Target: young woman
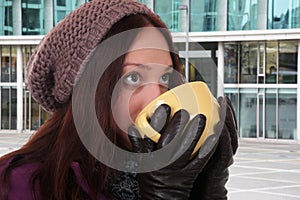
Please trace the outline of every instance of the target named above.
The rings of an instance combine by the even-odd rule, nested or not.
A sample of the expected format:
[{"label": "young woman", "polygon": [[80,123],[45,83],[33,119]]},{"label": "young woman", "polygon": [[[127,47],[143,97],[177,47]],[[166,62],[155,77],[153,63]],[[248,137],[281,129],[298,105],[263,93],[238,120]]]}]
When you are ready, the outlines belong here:
[{"label": "young woman", "polygon": [[[29,61],[26,76],[26,84],[36,101],[46,110],[52,113],[51,118],[45,122],[23,147],[0,158],[0,199],[153,199],[226,199],[225,183],[228,177],[228,168],[232,163],[232,158],[237,148],[237,134],[233,109],[228,98],[219,98],[222,119],[216,128],[216,134],[208,138],[195,157],[191,159],[191,153],[205,126],[205,116],[199,114],[190,120],[187,112],[183,110],[176,113],[173,117],[169,116],[170,108],[167,104],[160,106],[150,119],[151,125],[162,134],[157,145],[147,138],[141,139],[137,130],[132,125],[138,113],[152,100],[169,89],[183,83],[179,72],[179,64],[178,57],[173,49],[171,36],[158,16],[145,6],[134,0],[93,0],[74,11],[56,26],[40,43]],[[128,152],[145,153],[153,152],[167,146],[176,135],[181,135],[181,144],[191,144],[187,146],[178,144],[173,153],[180,156],[170,164],[157,169],[135,174],[135,162],[127,171],[101,161],[102,157],[109,154],[101,148],[107,144],[93,146],[98,137],[93,135],[93,126],[90,122],[93,118],[85,118],[94,111],[86,109],[91,103],[102,132],[115,146]],[[101,149],[100,153],[95,155],[92,148]],[[86,138],[91,144],[84,143]],[[84,131],[77,127],[85,127]],[[118,163],[122,167],[123,162]]]}]

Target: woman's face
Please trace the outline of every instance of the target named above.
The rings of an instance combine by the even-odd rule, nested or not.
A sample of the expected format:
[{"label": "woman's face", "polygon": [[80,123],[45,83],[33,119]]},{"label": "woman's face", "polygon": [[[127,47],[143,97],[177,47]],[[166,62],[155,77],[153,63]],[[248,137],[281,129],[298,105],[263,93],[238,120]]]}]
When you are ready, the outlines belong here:
[{"label": "woman's face", "polygon": [[[151,30],[143,30],[138,34],[125,57],[123,68],[122,77],[117,84],[117,90],[116,95],[113,95],[113,105],[112,107],[114,119],[121,130],[126,133],[129,126],[133,124],[137,116],[144,107],[154,99],[168,90],[169,78],[173,70],[172,61],[170,53],[168,50],[168,46],[162,34],[156,29],[152,28]],[[143,46],[148,46],[148,44],[155,46],[158,48],[143,48]]]}]

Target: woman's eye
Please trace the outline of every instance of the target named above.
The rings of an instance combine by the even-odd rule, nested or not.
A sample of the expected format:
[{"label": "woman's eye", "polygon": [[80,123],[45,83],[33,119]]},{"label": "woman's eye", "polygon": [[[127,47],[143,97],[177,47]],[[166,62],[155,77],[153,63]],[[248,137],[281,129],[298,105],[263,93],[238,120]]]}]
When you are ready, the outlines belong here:
[{"label": "woman's eye", "polygon": [[160,79],[160,83],[166,85],[170,84],[169,83],[170,75],[168,72],[168,74],[164,74]]},{"label": "woman's eye", "polygon": [[125,83],[128,85],[136,86],[140,84],[141,80],[141,78],[139,74],[137,73],[132,73],[130,74],[125,76],[124,79]]}]

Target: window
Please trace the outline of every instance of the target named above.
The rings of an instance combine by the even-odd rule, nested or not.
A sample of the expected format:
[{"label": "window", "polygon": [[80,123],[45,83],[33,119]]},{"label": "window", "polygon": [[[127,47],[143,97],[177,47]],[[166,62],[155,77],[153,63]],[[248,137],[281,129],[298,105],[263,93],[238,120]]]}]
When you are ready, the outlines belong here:
[{"label": "window", "polygon": [[257,83],[257,65],[258,53],[257,55],[258,43],[256,42],[242,42],[240,48],[240,83]]},{"label": "window", "polygon": [[[21,0],[22,12],[21,10],[22,16],[22,35],[40,35],[44,34],[44,1],[47,1],[45,0]],[[16,25],[19,26],[19,24]]]},{"label": "window", "polygon": [[45,121],[51,117],[51,114],[42,109],[42,107],[38,105],[39,104],[35,101],[27,90],[24,90],[23,96],[24,94],[23,103],[23,110],[24,108],[23,117],[23,123],[24,129],[29,130],[37,130]]},{"label": "window", "polygon": [[40,28],[40,25],[39,20],[35,20],[38,19],[39,19],[39,14],[40,14],[38,9],[23,9],[22,12],[23,10],[22,16],[24,20],[22,22],[23,28],[29,29],[30,30],[34,30],[36,28]]},{"label": "window", "polygon": [[57,0],[57,6],[66,6],[66,1],[64,0]]},{"label": "window", "polygon": [[297,52],[298,47],[297,42],[293,41],[269,41],[267,42],[266,55],[266,83],[277,83],[296,84],[297,82],[297,56],[298,50]]},{"label": "window", "polygon": [[[248,138],[264,137],[270,139],[297,139],[297,88],[243,88],[239,89],[235,88],[225,88],[224,93],[229,96],[236,112],[237,119],[239,124],[240,136]],[[264,134],[262,134],[263,127],[265,127]]]},{"label": "window", "polygon": [[227,43],[225,44],[224,45],[225,52],[224,59],[224,83],[237,83],[238,81],[238,59],[239,53],[238,55],[239,50],[239,46],[237,43],[229,44],[231,43]]},{"label": "window", "polygon": [[[67,15],[78,7],[83,3],[85,3],[82,1],[73,1],[59,0],[55,0],[54,2],[53,13],[53,17],[54,25],[57,25],[60,21],[66,17],[66,15]],[[85,0],[85,2],[90,2],[89,1],[89,0]]]},{"label": "window", "polygon": [[257,136],[257,90],[255,89],[240,89],[240,101],[239,105],[240,105],[239,111],[240,115],[240,124],[239,126],[241,137],[245,137],[256,138]]},{"label": "window", "polygon": [[1,87],[0,91],[1,93],[1,129],[16,129],[17,113],[17,103],[16,88],[12,87]]},{"label": "window", "polygon": [[1,64],[1,71],[0,69],[1,82],[16,82],[16,65],[17,51],[16,47],[8,46],[2,46],[1,48],[0,46]]},{"label": "window", "polygon": [[190,10],[191,8],[190,15],[191,22],[190,23],[190,28],[192,32],[201,31],[213,31],[217,30],[217,26],[218,12],[219,1],[213,0],[191,0],[191,3]]},{"label": "window", "polygon": [[24,81],[26,71],[25,69],[30,58],[30,57],[33,53],[36,47],[37,46],[30,46],[26,45],[22,47],[22,54],[23,72],[24,72],[23,75],[23,79]]},{"label": "window", "polygon": [[296,130],[297,108],[297,93],[296,89],[279,89],[278,104],[278,128],[279,126],[278,134],[278,138],[281,139],[296,139]]},{"label": "window", "polygon": [[268,3],[268,29],[275,29],[294,28],[299,28],[299,9],[300,1],[298,0],[269,0]]},{"label": "window", "polygon": [[168,29],[172,32],[174,32],[178,31],[178,16],[179,12],[178,8],[179,4],[179,0],[163,0],[165,1],[158,0],[154,0],[154,12],[158,14],[166,25]]},{"label": "window", "polygon": [[265,69],[266,77],[266,83],[273,83],[271,84],[277,83],[277,79],[278,61],[278,42],[276,41],[267,41],[266,44],[266,71]]},{"label": "window", "polygon": [[239,103],[238,100],[239,102],[239,89],[235,88],[225,88],[224,91],[224,95],[228,96],[231,101],[232,105],[236,115],[237,124],[239,124],[239,122],[240,116],[239,118],[240,113],[237,111],[239,111],[238,107]]},{"label": "window", "polygon": [[12,6],[6,6],[5,9],[5,20],[4,25],[7,26],[11,26],[11,27],[13,26],[12,11]]},{"label": "window", "polygon": [[224,43],[224,83],[238,83],[283,84],[297,84],[298,46],[298,41],[289,40],[275,41],[268,41],[245,42],[233,43]]},{"label": "window", "polygon": [[8,5],[10,4],[7,5],[1,8],[3,8],[2,12],[4,12],[4,14],[0,13],[3,15],[1,16],[4,17],[3,21],[0,22],[0,26],[3,26],[1,27],[0,28],[0,35],[13,35],[13,22],[12,9],[12,5]]},{"label": "window", "polygon": [[298,46],[296,42],[292,41],[280,41],[279,44],[279,56],[278,61],[279,59],[278,79],[279,83],[287,83],[291,84],[293,83],[297,83],[297,57],[298,51],[297,53]]},{"label": "window", "polygon": [[256,29],[257,15],[257,0],[247,0],[249,1],[241,0],[232,0],[228,1],[228,30],[254,30]]}]

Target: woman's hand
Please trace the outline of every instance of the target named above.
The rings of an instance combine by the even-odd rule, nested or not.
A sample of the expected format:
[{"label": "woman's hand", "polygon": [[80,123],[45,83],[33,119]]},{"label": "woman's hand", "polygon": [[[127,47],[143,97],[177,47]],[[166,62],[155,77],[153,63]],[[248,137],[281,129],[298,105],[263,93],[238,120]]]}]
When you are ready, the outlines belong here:
[{"label": "woman's hand", "polygon": [[176,143],[171,150],[172,151],[170,159],[175,161],[163,168],[155,171],[137,174],[140,188],[140,193],[143,200],[154,199],[188,199],[195,180],[206,164],[216,149],[218,137],[214,135],[214,134],[207,138],[197,154],[191,159],[191,155],[196,145],[204,130],[206,121],[206,117],[200,114],[196,116],[191,120],[187,111],[181,110],[175,113],[171,120],[168,121],[170,113],[170,107],[166,105],[161,105],[155,112],[151,118],[150,124],[156,131],[160,132],[161,136],[157,144],[146,137],[142,139],[137,129],[133,126],[129,128],[128,132],[134,152],[142,153],[146,153],[158,150],[167,146],[171,141]]},{"label": "woman's hand", "polygon": [[219,97],[218,101],[220,105],[220,115],[221,121],[217,125],[215,129],[216,131],[215,135],[219,135],[219,140],[217,148],[215,152],[203,170],[203,172],[199,174],[195,182],[191,193],[190,200],[207,199],[211,200],[214,199],[227,199],[227,189],[224,187],[229,177],[228,168],[233,162],[233,156],[236,152],[238,147],[238,132],[236,122],[235,113],[231,102],[227,96],[223,97]]}]

